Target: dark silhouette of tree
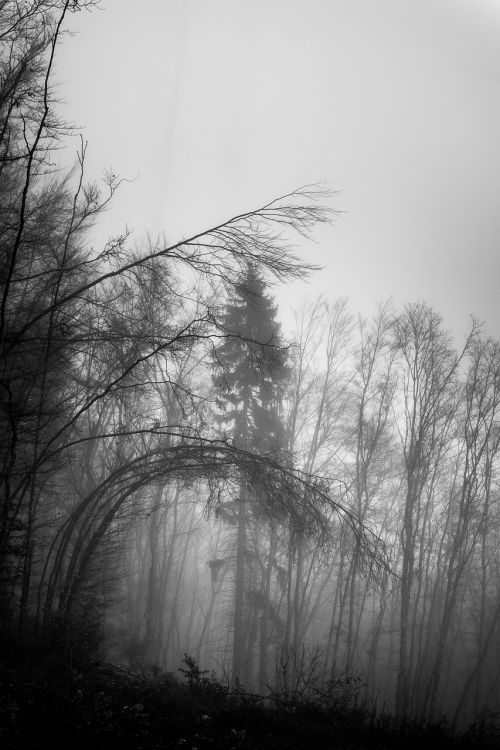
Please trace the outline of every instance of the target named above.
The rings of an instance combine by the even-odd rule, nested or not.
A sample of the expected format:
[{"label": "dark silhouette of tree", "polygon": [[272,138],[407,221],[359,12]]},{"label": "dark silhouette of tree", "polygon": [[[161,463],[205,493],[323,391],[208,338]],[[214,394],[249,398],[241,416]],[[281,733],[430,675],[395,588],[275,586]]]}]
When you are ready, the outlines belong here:
[{"label": "dark silhouette of tree", "polygon": [[[0,62],[0,244],[3,253],[0,274],[0,455],[1,466],[0,581],[3,629],[24,631],[30,621],[39,627],[56,615],[66,619],[96,566],[97,554],[148,482],[158,483],[146,468],[158,451],[177,450],[174,475],[205,475],[214,482],[213,454],[204,450],[203,388],[194,380],[189,386],[177,378],[176,365],[193,346],[199,361],[226,336],[213,295],[220,283],[236,284],[249,264],[278,278],[298,277],[312,268],[290,252],[281,234],[284,228],[307,235],[317,222],[327,221],[329,213],[317,201],[326,194],[320,189],[304,188],[168,246],[160,242],[137,249],[130,246],[127,233],[109,240],[100,251],[88,247],[88,230],[108,204],[121,182],[111,173],[104,179],[104,188],[84,180],[86,146],[82,141],[75,170],[66,176],[54,173],[50,159],[66,127],[58,121],[51,77],[56,52],[69,12],[91,7],[94,3],[41,2],[29,3],[4,2],[0,7],[0,32],[3,43]],[[160,402],[159,386],[165,397],[183,406],[166,417],[154,413],[151,404]],[[255,411],[255,420],[268,434],[267,407],[270,398],[263,380],[260,395],[261,412]],[[190,445],[199,462],[179,460]],[[229,470],[225,461],[216,463],[223,479]],[[165,476],[171,476],[173,466],[165,453]],[[240,462],[234,445],[235,466]]]},{"label": "dark silhouette of tree", "polygon": [[[235,289],[221,319],[221,325],[227,336],[215,352],[216,367],[214,377],[221,414],[216,418],[232,442],[241,449],[277,457],[283,453],[284,429],[280,414],[280,403],[287,377],[286,352],[282,345],[279,324],[276,318],[276,308],[266,293],[266,285],[253,264],[250,264],[245,275]],[[242,475],[236,506],[237,530],[235,572],[232,665],[233,679],[241,678],[247,682],[251,673],[253,645],[250,641],[250,622],[249,599],[251,571],[248,562],[248,526],[252,515],[258,514],[258,501],[246,477]],[[266,626],[268,615],[263,611],[263,639],[267,639]],[[270,606],[267,600],[264,604],[264,610]]]}]

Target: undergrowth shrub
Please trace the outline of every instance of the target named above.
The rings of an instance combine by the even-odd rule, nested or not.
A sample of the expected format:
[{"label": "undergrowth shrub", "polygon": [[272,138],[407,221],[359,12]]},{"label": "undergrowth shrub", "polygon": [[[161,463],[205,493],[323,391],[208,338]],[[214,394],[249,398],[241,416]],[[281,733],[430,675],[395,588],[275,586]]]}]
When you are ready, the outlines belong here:
[{"label": "undergrowth shrub", "polygon": [[10,663],[0,674],[0,746],[7,749],[44,747],[103,750],[117,746],[124,750],[166,750],[173,748],[208,750],[320,750],[349,747],[391,750],[435,749],[475,750],[500,747],[500,717],[485,710],[474,726],[460,737],[454,734],[443,723],[430,727],[423,722],[397,719],[388,715],[369,713],[360,706],[361,681],[355,679],[338,678],[301,695],[278,696],[274,701],[244,692],[241,686],[232,687],[218,680],[214,672],[201,669],[192,657],[185,655],[181,669],[182,680],[169,673],[134,672],[112,664],[95,664],[80,673],[72,668],[54,670],[46,664]]},{"label": "undergrowth shrub", "polygon": [[468,743],[468,747],[477,748],[483,747],[487,744],[492,747],[500,748],[500,713],[491,711],[487,707],[483,707],[477,719],[463,735],[464,742]]},{"label": "undergrowth shrub", "polygon": [[221,683],[218,679],[214,671],[205,670],[201,670],[194,658],[187,654],[184,654],[183,661],[184,666],[179,669],[187,681],[188,688],[191,696],[216,704],[224,705],[229,693],[229,687]]}]

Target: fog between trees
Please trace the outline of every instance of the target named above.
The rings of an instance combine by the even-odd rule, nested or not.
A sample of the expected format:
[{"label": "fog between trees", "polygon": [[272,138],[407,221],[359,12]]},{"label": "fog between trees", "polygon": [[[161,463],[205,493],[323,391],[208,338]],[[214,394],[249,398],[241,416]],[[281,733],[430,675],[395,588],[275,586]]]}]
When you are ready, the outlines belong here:
[{"label": "fog between trees", "polygon": [[445,713],[451,723],[471,722],[481,709],[499,710],[500,585],[498,475],[500,383],[500,348],[473,323],[458,351],[437,312],[421,301],[396,310],[387,302],[369,321],[356,318],[345,301],[320,300],[298,308],[291,336],[283,337],[269,284],[315,272],[286,245],[296,233],[309,236],[317,224],[332,219],[334,199],[317,187],[303,188],[174,245],[146,244],[139,251],[125,232],[97,250],[90,246],[89,232],[120,185],[112,173],[101,187],[86,181],[84,142],[74,171],[64,176],[51,163],[68,127],[58,120],[50,72],[57,44],[72,12],[91,3],[8,2],[0,3],[0,241],[2,246],[0,327],[1,483],[0,555],[1,629],[4,643],[48,644],[76,664],[87,658],[104,658],[126,666],[176,671],[185,653],[243,690],[300,695],[351,690],[394,713],[435,720]]}]

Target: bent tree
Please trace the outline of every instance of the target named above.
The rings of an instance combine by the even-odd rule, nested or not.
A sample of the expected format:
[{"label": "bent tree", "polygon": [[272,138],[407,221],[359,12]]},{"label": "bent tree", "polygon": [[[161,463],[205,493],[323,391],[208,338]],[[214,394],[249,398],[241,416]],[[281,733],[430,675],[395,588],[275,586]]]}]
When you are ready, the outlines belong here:
[{"label": "bent tree", "polygon": [[[249,484],[263,488],[283,513],[300,517],[312,531],[325,521],[320,508],[331,501],[323,490],[267,452],[268,446],[246,445],[236,440],[214,440],[203,418],[204,389],[195,379],[188,387],[176,378],[176,364],[189,349],[203,366],[209,352],[233,336],[214,299],[222,281],[235,289],[250,267],[256,278],[265,273],[282,280],[305,275],[313,268],[293,254],[283,238],[284,230],[308,236],[316,224],[330,220],[332,212],[322,204],[327,194],[320,188],[306,187],[233,217],[171,245],[157,243],[138,250],[130,245],[127,234],[110,239],[102,249],[92,249],[87,233],[114,195],[120,181],[110,174],[101,186],[85,180],[85,143],[78,152],[76,169],[64,176],[51,170],[52,151],[63,134],[52,92],[52,67],[68,14],[94,3],[44,2],[25,4],[6,2],[0,5],[0,33],[4,44],[0,64],[0,243],[2,248],[0,345],[1,473],[0,564],[1,626],[4,633],[50,627],[55,618],[67,623],[74,612],[89,612],[89,600],[96,601],[96,577],[104,576],[105,563],[100,551],[113,548],[113,539],[141,503],[142,491],[174,477],[208,483],[211,498],[218,483]],[[182,404],[182,409],[161,410],[162,398]],[[261,385],[261,405],[276,396]]]}]

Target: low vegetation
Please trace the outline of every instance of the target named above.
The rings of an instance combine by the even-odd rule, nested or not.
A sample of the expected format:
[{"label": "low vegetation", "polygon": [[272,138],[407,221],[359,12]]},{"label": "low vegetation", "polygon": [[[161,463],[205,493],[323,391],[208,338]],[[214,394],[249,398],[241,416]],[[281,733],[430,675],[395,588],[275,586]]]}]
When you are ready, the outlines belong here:
[{"label": "low vegetation", "polygon": [[1,672],[0,739],[3,748],[84,748],[103,749],[118,746],[124,749],[168,748],[237,750],[295,748],[307,749],[362,748],[479,748],[498,747],[500,727],[495,716],[484,713],[481,721],[460,734],[453,734],[444,723],[428,725],[414,721],[397,721],[389,715],[371,710],[360,701],[357,684],[345,684],[342,689],[326,686],[322,694],[260,696],[246,693],[238,686],[231,688],[217,679],[215,674],[200,670],[194,659],[186,655],[178,674],[150,671],[133,671],[108,663],[75,664],[23,648],[21,655],[12,648]]}]

